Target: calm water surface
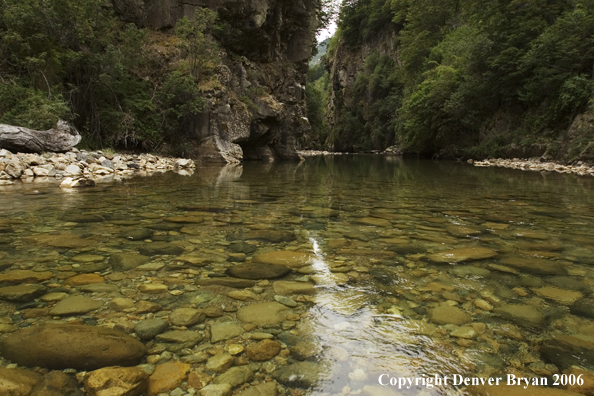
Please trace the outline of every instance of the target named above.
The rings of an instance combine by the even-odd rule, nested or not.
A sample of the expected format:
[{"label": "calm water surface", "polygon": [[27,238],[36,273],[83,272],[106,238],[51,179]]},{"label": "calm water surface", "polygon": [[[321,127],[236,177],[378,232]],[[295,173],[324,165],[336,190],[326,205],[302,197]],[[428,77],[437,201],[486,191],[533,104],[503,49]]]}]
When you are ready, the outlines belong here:
[{"label": "calm water surface", "polygon": [[[79,258],[83,255],[102,256],[92,261],[98,271],[120,287],[120,293],[81,293],[106,301],[118,295],[158,301],[167,309],[184,306],[225,308],[225,316],[206,321],[238,321],[233,310],[264,301],[275,301],[274,280],[260,282],[252,289],[260,301],[241,301],[225,296],[232,288],[193,285],[196,279],[216,279],[238,260],[259,261],[258,256],[272,251],[307,252],[311,258],[282,279],[315,284],[316,295],[292,295],[300,319],[262,328],[291,351],[268,362],[255,364],[261,379],[298,361],[316,363],[306,368],[308,378],[279,379],[288,388],[303,387],[316,394],[414,395],[464,394],[460,386],[414,386],[410,389],[378,388],[378,377],[410,377],[463,375],[467,377],[514,375],[528,377],[550,377],[576,363],[591,368],[590,352],[565,359],[542,350],[554,336],[575,335],[581,340],[593,335],[592,309],[588,310],[594,286],[594,235],[594,178],[490,168],[476,168],[460,163],[402,160],[392,157],[368,156],[312,157],[299,164],[246,164],[242,167],[199,167],[192,177],[165,173],[68,193],[51,184],[27,184],[3,187],[0,194],[0,266],[4,269],[50,270],[57,276],[45,283],[50,288],[60,288],[62,279],[90,264]],[[177,254],[145,253],[164,266],[160,271],[131,271],[126,279],[110,278],[109,257],[118,252],[135,252],[151,244],[164,242],[203,260],[198,266],[180,265],[175,258]],[[24,304],[2,303],[0,316],[22,327],[52,319],[48,316],[26,320],[22,315],[28,309],[53,305],[38,300]],[[122,319],[107,308],[77,317],[91,324],[106,324]],[[169,296],[141,294],[135,288],[138,284],[161,281],[169,286]],[[183,295],[207,290],[219,297],[188,305]],[[258,248],[242,256],[229,248],[240,240]],[[250,344],[244,336],[225,343],[199,345],[176,356],[232,342]],[[571,356],[571,347],[554,344],[552,349]],[[291,238],[273,238],[280,233]]]}]

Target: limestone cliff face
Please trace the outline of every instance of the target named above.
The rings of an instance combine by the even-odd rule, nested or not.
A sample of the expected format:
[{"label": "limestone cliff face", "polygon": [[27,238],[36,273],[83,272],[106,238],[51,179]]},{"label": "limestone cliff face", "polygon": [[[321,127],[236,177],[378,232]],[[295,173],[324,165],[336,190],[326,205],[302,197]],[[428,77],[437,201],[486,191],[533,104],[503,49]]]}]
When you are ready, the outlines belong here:
[{"label": "limestone cliff face", "polygon": [[170,30],[180,18],[193,15],[196,8],[208,8],[218,13],[220,21],[233,29],[229,35],[220,38],[222,64],[216,70],[219,85],[205,91],[209,109],[195,118],[191,132],[190,155],[200,160],[232,163],[247,160],[299,159],[295,146],[297,138],[310,128],[305,113],[305,75],[307,71],[307,63],[315,43],[319,6],[319,0],[113,0],[114,7],[123,18],[138,25],[162,31]]}]

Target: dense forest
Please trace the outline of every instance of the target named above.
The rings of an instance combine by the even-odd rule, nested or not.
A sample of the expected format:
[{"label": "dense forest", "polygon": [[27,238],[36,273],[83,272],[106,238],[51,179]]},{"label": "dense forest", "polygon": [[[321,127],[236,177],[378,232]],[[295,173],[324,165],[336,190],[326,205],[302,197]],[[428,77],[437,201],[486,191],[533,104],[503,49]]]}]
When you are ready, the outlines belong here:
[{"label": "dense forest", "polygon": [[379,150],[398,144],[405,152],[426,156],[457,157],[512,156],[544,156],[569,161],[594,159],[594,115],[592,99],[594,60],[594,0],[496,0],[492,1],[458,0],[344,0],[340,9],[337,32],[330,41],[324,62],[327,72],[320,66],[312,67],[308,76],[308,109],[313,129],[309,142],[319,142],[319,147],[341,151]]}]

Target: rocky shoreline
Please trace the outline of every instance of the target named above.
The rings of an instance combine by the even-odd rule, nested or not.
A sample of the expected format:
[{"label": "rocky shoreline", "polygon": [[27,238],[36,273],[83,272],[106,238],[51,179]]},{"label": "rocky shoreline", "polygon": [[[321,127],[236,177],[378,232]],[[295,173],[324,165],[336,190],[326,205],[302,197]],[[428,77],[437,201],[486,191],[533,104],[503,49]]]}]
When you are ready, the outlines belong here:
[{"label": "rocky shoreline", "polygon": [[74,148],[66,153],[45,153],[41,154],[25,153],[13,153],[5,149],[0,149],[0,185],[12,184],[17,180],[24,182],[61,182],[61,186],[66,187],[80,186],[103,182],[109,182],[138,175],[146,176],[154,173],[172,171],[186,175],[191,175],[196,166],[193,160],[181,158],[163,157],[150,154],[117,154],[100,151],[87,151]]},{"label": "rocky shoreline", "polygon": [[468,160],[468,163],[478,167],[502,167],[530,171],[568,173],[573,173],[582,176],[594,175],[594,166],[579,162],[574,165],[565,165],[558,163],[545,161],[540,158],[522,159],[515,158],[513,159],[506,159],[498,158],[496,159],[488,159],[481,161]]}]

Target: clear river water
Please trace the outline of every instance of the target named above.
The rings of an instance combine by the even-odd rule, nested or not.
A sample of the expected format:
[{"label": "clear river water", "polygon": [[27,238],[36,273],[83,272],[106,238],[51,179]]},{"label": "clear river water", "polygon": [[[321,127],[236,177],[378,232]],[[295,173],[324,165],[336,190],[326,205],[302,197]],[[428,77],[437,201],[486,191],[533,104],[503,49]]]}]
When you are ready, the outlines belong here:
[{"label": "clear river water", "polygon": [[[393,156],[311,156],[301,163],[247,163],[242,166],[199,167],[191,177],[169,173],[135,178],[72,191],[61,190],[56,184],[30,182],[0,188],[0,267],[3,273],[21,269],[51,274],[52,278],[22,282],[45,285],[44,293],[19,301],[3,301],[0,305],[0,328],[5,332],[46,322],[74,322],[115,327],[134,335],[134,324],[151,317],[169,318],[172,311],[183,306],[206,311],[208,316],[200,323],[172,328],[199,331],[205,339],[181,349],[156,339],[144,339],[149,350],[146,362],[154,365],[169,361],[188,361],[193,370],[214,378],[229,368],[211,372],[206,359],[220,353],[231,353],[234,366],[248,365],[255,374],[247,383],[275,380],[290,394],[378,396],[484,394],[480,389],[463,386],[463,378],[513,376],[538,379],[553,388],[555,378],[575,372],[575,365],[591,371],[594,363],[594,233],[594,177],[493,168],[475,168],[463,163],[405,160]],[[60,298],[43,298],[49,294],[82,295],[101,302],[101,307],[87,312],[50,312]],[[158,302],[163,309],[144,314],[110,304],[114,298]],[[264,339],[278,341],[282,348],[265,360],[243,351]],[[96,288],[67,281],[81,273],[96,273],[113,288]],[[147,257],[141,264],[119,262],[112,257],[120,253]],[[279,276],[268,273],[270,265],[283,265],[291,270]],[[194,382],[187,377],[179,388],[191,395]],[[237,331],[214,337],[216,324]],[[240,278],[250,284],[224,282]]]}]

